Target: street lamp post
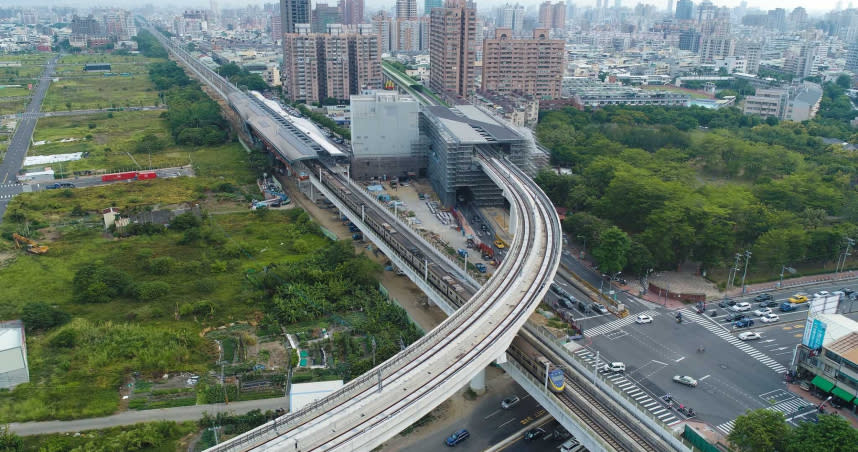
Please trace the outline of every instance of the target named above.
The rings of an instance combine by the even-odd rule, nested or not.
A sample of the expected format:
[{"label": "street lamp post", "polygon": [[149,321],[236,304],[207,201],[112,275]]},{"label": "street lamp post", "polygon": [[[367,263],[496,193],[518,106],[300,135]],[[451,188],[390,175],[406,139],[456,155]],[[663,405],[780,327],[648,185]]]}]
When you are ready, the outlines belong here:
[{"label": "street lamp post", "polygon": [[796,271],[794,268],[783,265],[780,274],[780,280],[778,284],[778,289],[782,288],[782,286],[784,275],[784,271],[788,271],[790,274],[794,274]]}]

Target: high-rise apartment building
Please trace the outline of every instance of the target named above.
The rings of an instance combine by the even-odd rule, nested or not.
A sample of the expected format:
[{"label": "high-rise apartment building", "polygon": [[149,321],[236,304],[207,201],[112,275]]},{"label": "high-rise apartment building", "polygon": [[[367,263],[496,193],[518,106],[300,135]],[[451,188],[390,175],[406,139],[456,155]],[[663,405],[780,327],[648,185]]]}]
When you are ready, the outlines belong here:
[{"label": "high-rise apartment building", "polygon": [[848,48],[847,57],[845,67],[845,69],[853,72],[854,73],[858,73],[858,43],[852,43]]},{"label": "high-rise apartment building", "polygon": [[396,0],[396,17],[399,19],[417,19],[417,4],[416,0]]},{"label": "high-rise apartment building", "polygon": [[311,24],[311,9],[310,0],[280,0],[280,4],[281,26],[283,33],[292,33],[296,32],[295,24]]},{"label": "high-rise apartment building", "polygon": [[531,39],[513,39],[512,29],[495,29],[495,39],[485,39],[483,49],[482,90],[504,95],[515,93],[529,95],[544,99],[560,98],[564,68],[565,41],[561,39],[549,39],[548,29],[535,29]]},{"label": "high-rise apartment building", "polygon": [[383,52],[389,52],[394,49],[394,32],[393,34],[394,23],[391,17],[384,11],[379,11],[376,15],[372,17],[371,22],[374,32],[379,38],[381,48]]},{"label": "high-rise apartment building", "polygon": [[473,92],[476,30],[476,10],[474,2],[469,0],[448,0],[444,8],[437,8],[432,10],[430,25],[430,88],[438,93],[466,98]]},{"label": "high-rise apartment building", "polygon": [[279,14],[274,14],[270,16],[270,20],[271,38],[274,43],[282,39],[283,35],[281,17]]},{"label": "high-rise apartment building", "polygon": [[681,20],[692,20],[693,6],[693,0],[678,0],[676,6],[675,18]]},{"label": "high-rise apartment building", "polygon": [[339,5],[343,19],[343,24],[348,25],[354,25],[364,23],[364,7],[365,5],[364,0],[340,0]]},{"label": "high-rise apartment building", "polygon": [[782,8],[778,8],[776,9],[768,11],[767,16],[766,26],[768,28],[782,32],[786,31],[786,10]]},{"label": "high-rise apartment building", "polygon": [[439,8],[443,6],[443,2],[440,0],[425,0],[424,3],[424,14],[426,15],[430,15],[433,8]]},{"label": "high-rise apartment building", "polygon": [[341,24],[343,21],[340,8],[336,6],[330,6],[325,3],[317,2],[315,7],[312,12],[311,27],[312,32],[317,33],[325,33],[329,24]]},{"label": "high-rise apartment building", "polygon": [[283,92],[291,100],[302,100],[308,102],[319,102],[327,98],[346,99],[353,94],[359,94],[365,89],[380,89],[382,85],[381,60],[381,44],[371,25],[364,24],[353,27],[344,27],[338,24],[328,25],[328,33],[310,33],[309,27],[301,25],[296,28],[297,33],[287,33],[284,37]]},{"label": "high-rise apartment building", "polygon": [[525,10],[523,6],[517,4],[513,5],[507,4],[497,10],[498,14],[496,22],[496,26],[500,28],[507,28],[511,29],[516,33],[520,33],[523,31],[524,25]]},{"label": "high-rise apartment building", "polygon": [[539,10],[539,24],[541,28],[546,28],[558,33],[562,33],[565,28],[566,14],[566,6],[564,2],[557,2],[556,4],[552,4],[549,0],[547,0],[541,4]]}]

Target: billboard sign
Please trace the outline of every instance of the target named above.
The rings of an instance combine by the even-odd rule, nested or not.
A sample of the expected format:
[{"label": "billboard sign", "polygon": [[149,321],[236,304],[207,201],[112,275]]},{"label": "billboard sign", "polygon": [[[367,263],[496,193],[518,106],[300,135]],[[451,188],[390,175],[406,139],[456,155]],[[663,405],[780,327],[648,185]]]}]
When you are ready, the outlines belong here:
[{"label": "billboard sign", "polygon": [[840,298],[840,295],[830,295],[823,297],[815,297],[810,300],[809,313],[812,314],[832,314],[836,313]]},{"label": "billboard sign", "polygon": [[826,324],[818,319],[808,317],[805,328],[802,340],[802,344],[811,349],[817,349],[822,346],[826,330]]}]

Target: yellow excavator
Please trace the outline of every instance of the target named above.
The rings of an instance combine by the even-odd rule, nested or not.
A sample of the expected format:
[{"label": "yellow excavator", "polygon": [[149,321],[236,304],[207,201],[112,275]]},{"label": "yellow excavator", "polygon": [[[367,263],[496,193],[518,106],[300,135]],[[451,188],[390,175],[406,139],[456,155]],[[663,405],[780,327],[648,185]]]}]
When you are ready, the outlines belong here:
[{"label": "yellow excavator", "polygon": [[22,243],[28,253],[40,255],[45,253],[50,249],[46,246],[41,246],[36,242],[30,239],[20,235],[16,233],[13,233],[13,238],[15,241],[17,247],[21,249]]}]

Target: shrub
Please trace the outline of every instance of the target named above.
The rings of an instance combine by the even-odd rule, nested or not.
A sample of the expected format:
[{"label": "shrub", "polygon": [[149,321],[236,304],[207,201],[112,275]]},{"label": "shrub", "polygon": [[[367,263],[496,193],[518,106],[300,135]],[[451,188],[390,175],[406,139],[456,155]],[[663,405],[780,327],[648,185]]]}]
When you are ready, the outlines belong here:
[{"label": "shrub", "polygon": [[68,314],[45,303],[41,302],[32,302],[27,304],[22,308],[21,319],[24,323],[28,331],[47,329],[66,323],[70,318]]},{"label": "shrub", "polygon": [[147,301],[157,299],[168,293],[171,287],[166,282],[160,281],[152,281],[150,282],[145,282],[135,285],[134,296],[138,301]]}]

